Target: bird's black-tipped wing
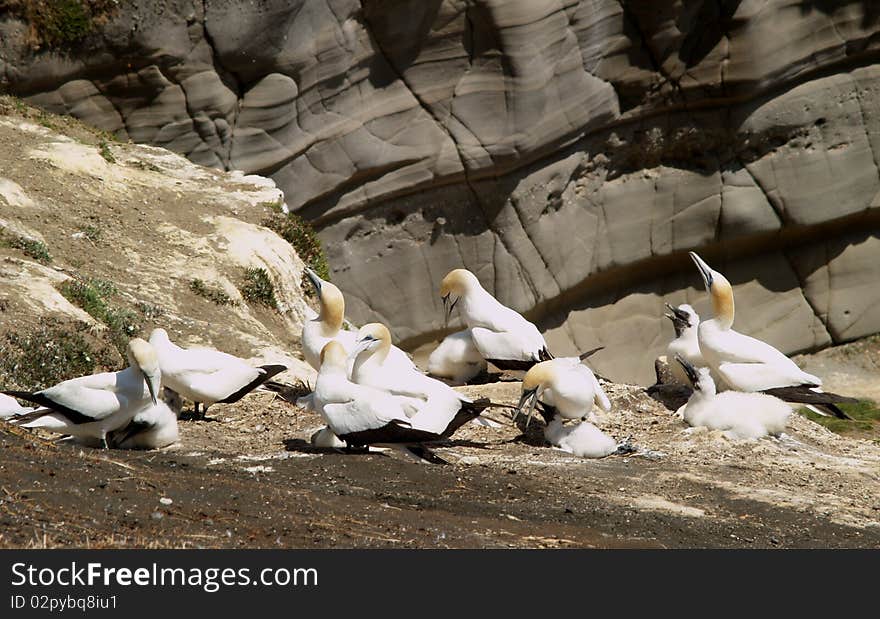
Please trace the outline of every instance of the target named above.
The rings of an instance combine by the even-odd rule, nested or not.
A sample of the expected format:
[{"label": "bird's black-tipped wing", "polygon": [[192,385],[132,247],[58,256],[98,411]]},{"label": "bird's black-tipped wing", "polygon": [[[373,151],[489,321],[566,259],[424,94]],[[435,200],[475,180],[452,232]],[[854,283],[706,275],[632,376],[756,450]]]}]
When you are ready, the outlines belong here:
[{"label": "bird's black-tipped wing", "polygon": [[835,404],[842,403],[857,403],[858,399],[827,392],[818,392],[811,389],[812,385],[802,385],[798,386],[773,388],[761,391],[763,393],[774,396],[787,402],[808,404],[816,406],[841,419],[852,419]]},{"label": "bird's black-tipped wing", "polygon": [[443,437],[435,433],[412,428],[402,425],[396,419],[379,428],[365,430],[337,436],[351,446],[360,447],[373,444],[394,443],[415,444],[440,441]]},{"label": "bird's black-tipped wing", "polygon": [[490,358],[486,360],[499,369],[510,371],[526,371],[540,361],[533,360],[526,361],[518,360],[491,359]]},{"label": "bird's black-tipped wing", "polygon": [[464,424],[476,418],[487,408],[491,405],[491,401],[487,398],[481,398],[471,402],[463,402],[461,407],[442,434],[443,437],[449,437]]},{"label": "bird's black-tipped wing", "polygon": [[[34,403],[49,409],[53,412],[59,413],[63,415],[74,425],[78,425],[97,421],[96,419],[56,402],[41,392],[34,393],[21,391],[3,391],[4,394]],[[46,415],[48,411],[42,410],[15,416],[12,418],[17,424],[28,423]]]},{"label": "bird's black-tipped wing", "polygon": [[289,369],[283,365],[266,365],[258,367],[264,372],[252,381],[224,399],[219,401],[219,403],[232,403],[236,402],[255,389],[278,374]]}]

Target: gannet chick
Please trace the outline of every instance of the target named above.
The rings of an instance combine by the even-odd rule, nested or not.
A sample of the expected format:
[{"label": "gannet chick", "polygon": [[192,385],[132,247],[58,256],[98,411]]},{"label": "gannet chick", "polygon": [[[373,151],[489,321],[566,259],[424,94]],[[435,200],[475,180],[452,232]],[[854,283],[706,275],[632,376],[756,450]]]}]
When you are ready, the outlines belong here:
[{"label": "gannet chick", "polygon": [[564,425],[561,417],[557,415],[547,425],[544,430],[544,435],[547,441],[562,450],[580,457],[591,458],[601,458],[616,452],[618,448],[617,442],[594,425],[586,421],[582,421],[568,426]]},{"label": "gannet chick", "polygon": [[490,404],[487,398],[475,402],[457,392],[446,384],[422,374],[409,364],[402,363],[390,356],[391,336],[386,326],[380,323],[371,323],[363,326],[358,332],[352,371],[352,382],[382,390],[398,397],[414,428],[425,430],[448,437],[463,424],[477,417]]},{"label": "gannet chick", "polygon": [[[337,286],[320,278],[313,270],[306,267],[304,272],[315,289],[319,300],[321,311],[315,319],[304,321],[301,337],[301,343],[305,361],[318,371],[320,365],[320,353],[329,341],[337,341],[342,345],[347,354],[351,355],[355,347],[357,333],[343,329],[345,309],[344,297]],[[414,366],[408,355],[394,345],[391,350],[391,355],[402,364],[407,363]]]},{"label": "gannet chick", "polygon": [[455,382],[464,384],[478,375],[487,368],[487,363],[478,350],[472,337],[470,328],[448,335],[429,356],[427,368],[430,375],[447,378]]},{"label": "gannet chick", "polygon": [[137,412],[131,421],[124,427],[109,433],[107,439],[109,446],[118,449],[159,449],[175,443],[179,440],[177,413],[164,401],[160,400],[157,404],[150,403],[144,408]]},{"label": "gannet chick", "polygon": [[598,405],[604,411],[610,411],[611,403],[592,371],[575,357],[565,357],[542,362],[531,368],[524,377],[522,385],[522,394],[517,409],[517,415],[521,415],[528,401],[527,425],[537,404],[540,404],[539,410],[549,424],[557,414],[564,419],[588,419],[594,406]]},{"label": "gannet chick", "polygon": [[348,449],[367,447],[371,445],[399,445],[420,450],[422,443],[436,441],[442,438],[439,434],[414,428],[398,400],[391,394],[381,390],[353,383],[347,377],[348,356],[340,342],[330,341],[325,345],[320,358],[321,363],[314,392],[315,405],[333,433],[346,444]]},{"label": "gannet chick", "polygon": [[696,368],[680,356],[674,359],[687,374],[694,387],[694,392],[682,410],[682,418],[693,427],[702,426],[722,431],[731,438],[747,439],[779,434],[784,431],[791,411],[790,406],[778,398],[762,393],[749,393],[730,391],[716,394],[716,389],[708,368]]},{"label": "gannet chick", "polygon": [[443,299],[446,321],[458,304],[460,313],[466,324],[471,330],[471,336],[478,351],[483,358],[503,370],[526,370],[536,363],[554,358],[547,349],[546,342],[537,328],[515,311],[501,304],[484,289],[475,275],[466,269],[455,269],[447,274],[441,282],[440,295]]},{"label": "gannet chick", "polygon": [[238,357],[214,350],[196,348],[184,349],[171,342],[166,331],[160,327],[151,332],[149,340],[156,350],[162,370],[163,384],[194,403],[194,413],[198,416],[199,403],[203,404],[202,419],[211,404],[218,403],[234,403],[276,375],[288,369],[283,365],[267,365],[254,367]]},{"label": "gannet chick", "polygon": [[839,402],[855,402],[855,399],[824,392],[817,388],[821,385],[821,379],[802,370],[784,354],[764,342],[731,329],[734,319],[734,298],[731,285],[722,274],[712,269],[694,252],[690,252],[712,300],[714,318],[700,322],[697,332],[699,346],[707,365],[732,389],[745,392],[764,392],[787,401],[815,405],[840,418],[850,418],[834,403]]},{"label": "gannet chick", "polygon": [[[708,367],[700,349],[697,332],[700,321],[700,317],[690,304],[683,304],[676,307],[666,304],[671,313],[663,314],[672,321],[676,336],[669,344],[667,348],[667,360],[670,372],[677,383],[686,386],[692,386],[687,375],[679,364],[674,361],[676,355],[680,356],[695,367]],[[718,377],[712,374],[713,381],[718,381]]]},{"label": "gannet chick", "polygon": [[129,367],[117,372],[107,372],[72,379],[35,393],[5,390],[5,394],[36,403],[43,407],[33,412],[18,415],[9,420],[23,427],[45,429],[58,433],[77,437],[98,439],[103,447],[107,447],[106,437],[108,433],[126,426],[137,413],[148,403],[156,404],[162,376],[156,351],[149,343],[137,337],[129,341],[127,353]]}]

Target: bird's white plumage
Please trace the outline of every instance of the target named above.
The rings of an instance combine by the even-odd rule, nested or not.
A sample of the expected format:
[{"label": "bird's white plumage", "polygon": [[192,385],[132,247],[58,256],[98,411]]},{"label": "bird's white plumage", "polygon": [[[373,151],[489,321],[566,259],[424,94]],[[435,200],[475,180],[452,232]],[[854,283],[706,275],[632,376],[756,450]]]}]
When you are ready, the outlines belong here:
[{"label": "bird's white plumage", "polygon": [[209,405],[227,398],[252,382],[265,373],[262,369],[254,367],[238,357],[215,350],[200,348],[191,348],[185,349],[171,342],[165,329],[156,328],[150,333],[150,342],[157,351],[162,372],[164,385],[190,400]]},{"label": "bird's white plumage", "polygon": [[[676,309],[688,315],[688,325],[680,327],[680,331],[667,347],[667,362],[670,372],[677,383],[686,386],[691,386],[691,382],[680,364],[675,362],[675,357],[679,356],[695,367],[707,367],[708,365],[700,349],[698,337],[698,327],[700,323],[700,317],[690,304],[681,304]],[[712,376],[718,385],[718,375],[713,372]]]},{"label": "bird's white plumage", "polygon": [[36,408],[22,406],[12,397],[4,394],[0,394],[0,419],[7,418],[34,411]]},{"label": "bird's white plumage", "polygon": [[538,328],[514,310],[503,305],[485,290],[474,275],[461,269],[463,276],[463,284],[459,290],[457,306],[464,321],[471,330],[472,339],[481,356],[485,359],[491,359],[521,361],[540,361],[541,352],[546,349],[546,343]]},{"label": "bird's white plumage", "polygon": [[591,458],[600,458],[614,453],[617,449],[617,442],[591,423],[584,421],[574,424],[564,425],[560,417],[556,416],[545,428],[544,435],[548,442],[562,450],[580,457]]},{"label": "bird's white plumage", "polygon": [[471,329],[467,329],[453,333],[446,337],[430,355],[427,366],[428,372],[432,375],[450,379],[457,383],[464,383],[471,379],[487,368],[487,363],[476,346],[472,337]]},{"label": "bird's white plumage", "polygon": [[336,436],[328,426],[324,426],[312,434],[310,438],[311,444],[315,447],[325,449],[337,449],[345,447],[345,443]]},{"label": "bird's white plumage", "polygon": [[539,391],[538,399],[556,408],[560,416],[565,419],[577,419],[588,418],[595,405],[607,412],[611,410],[611,403],[592,371],[575,357],[565,357],[551,360],[543,363],[549,364],[552,369],[552,377],[544,386],[543,391]]},{"label": "bird's white plumage", "polygon": [[159,449],[177,442],[179,438],[177,415],[165,401],[160,401],[155,405],[150,402],[146,407],[137,412],[127,426],[111,433],[108,437],[109,446],[121,449]]},{"label": "bird's white plumage", "polygon": [[791,412],[790,406],[777,398],[765,394],[730,391],[716,393],[715,386],[707,368],[699,368],[698,373],[698,383],[693,394],[681,411],[682,418],[691,426],[702,426],[722,431],[731,438],[747,439],[783,433]]},{"label": "bird's white plumage", "polygon": [[399,420],[409,424],[409,419],[399,402],[391,394],[374,388],[356,384],[348,380],[344,356],[339,364],[326,360],[320,366],[313,397],[313,404],[333,432],[338,436],[366,430],[382,428],[393,420]]},{"label": "bird's white plumage", "polygon": [[320,368],[320,354],[326,344],[331,341],[339,342],[349,356],[353,352],[356,340],[356,332],[340,329],[327,336],[327,330],[319,316],[314,319],[304,322],[301,339],[302,348],[305,361],[316,370]]},{"label": "bird's white plumage", "polygon": [[[161,375],[155,351],[147,342],[136,338],[129,343],[128,355],[130,366],[120,371],[100,373],[68,380],[33,394],[46,400],[46,414],[30,419],[38,410],[17,421],[20,426],[30,428],[40,428],[77,437],[104,440],[107,434],[128,424],[135,414],[151,402],[160,385]],[[94,421],[84,421],[70,418],[61,412],[62,409],[68,409]],[[17,422],[14,416],[10,421]]]}]

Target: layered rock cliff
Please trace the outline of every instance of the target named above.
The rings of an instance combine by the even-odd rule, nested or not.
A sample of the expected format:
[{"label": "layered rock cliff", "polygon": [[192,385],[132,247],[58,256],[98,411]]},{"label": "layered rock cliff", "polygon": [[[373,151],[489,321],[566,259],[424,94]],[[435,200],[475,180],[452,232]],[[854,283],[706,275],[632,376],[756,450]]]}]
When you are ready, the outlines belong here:
[{"label": "layered rock cliff", "polygon": [[739,328],[793,353],[880,331],[878,210],[880,138],[880,7],[871,1],[769,0],[397,0],[172,1],[121,4],[79,40],[62,48],[34,49],[32,32],[19,14],[0,21],[0,86],[52,111],[69,113],[130,140],[163,145],[203,164],[271,176],[284,191],[288,205],[318,225],[353,320],[385,319],[406,346],[429,341],[443,329],[436,284],[450,267],[470,267],[498,298],[539,322],[557,355],[605,344],[594,362],[612,378],[650,382],[651,356],[664,348],[672,329],[662,317],[663,302],[691,301],[702,311],[708,309],[686,250],[697,250],[736,285]]}]

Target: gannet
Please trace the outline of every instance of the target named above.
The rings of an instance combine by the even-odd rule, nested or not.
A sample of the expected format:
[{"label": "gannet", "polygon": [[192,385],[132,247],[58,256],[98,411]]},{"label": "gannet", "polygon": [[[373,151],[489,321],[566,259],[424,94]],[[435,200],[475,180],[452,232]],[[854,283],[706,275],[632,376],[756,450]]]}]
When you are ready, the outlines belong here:
[{"label": "gannet", "polygon": [[110,447],[121,449],[158,449],[173,444],[179,440],[177,414],[165,401],[161,400],[155,404],[150,403],[136,413],[130,422],[124,427],[107,434],[107,441]]},{"label": "gannet", "polygon": [[[306,362],[318,371],[320,364],[320,353],[329,341],[338,341],[349,355],[354,351],[356,340],[356,332],[343,329],[345,307],[344,298],[338,287],[331,283],[321,279],[314,271],[306,267],[304,271],[314,288],[319,299],[321,310],[317,317],[304,322],[301,337],[301,344]],[[401,364],[408,364],[415,367],[408,355],[396,346],[392,346],[390,354]]]},{"label": "gannet", "polygon": [[470,328],[448,335],[429,356],[427,368],[430,375],[447,378],[457,383],[465,383],[478,375],[487,368],[487,363],[477,348],[473,340]]},{"label": "gannet", "polygon": [[475,275],[466,269],[455,269],[447,274],[441,282],[440,293],[444,304],[446,321],[457,305],[466,324],[471,330],[471,336],[476,347],[483,358],[503,370],[526,370],[536,363],[554,358],[547,349],[546,342],[537,328],[515,311],[501,304],[484,289]]},{"label": "gannet", "polygon": [[[668,345],[666,357],[670,372],[677,383],[687,386],[692,386],[686,373],[679,364],[674,361],[676,355],[680,356],[695,367],[708,367],[700,349],[697,332],[700,318],[691,305],[685,304],[676,307],[666,304],[671,313],[663,314],[672,321],[676,336]],[[712,374],[713,381],[718,381],[718,377]]]},{"label": "gannet", "polygon": [[714,318],[700,322],[698,329],[699,347],[708,366],[732,389],[745,392],[764,392],[787,401],[816,405],[841,418],[849,418],[834,402],[855,402],[855,399],[823,392],[818,388],[822,382],[820,378],[805,372],[780,351],[760,340],[740,333],[731,328],[734,320],[734,297],[731,285],[722,274],[712,269],[694,252],[690,252],[712,300]]},{"label": "gannet", "polygon": [[593,458],[602,458],[618,451],[619,445],[615,440],[587,421],[582,421],[572,425],[564,425],[561,417],[557,414],[546,426],[544,430],[544,436],[549,443],[566,452],[580,457]]},{"label": "gannet", "polygon": [[676,356],[674,360],[687,374],[690,381],[694,386],[694,392],[681,411],[683,419],[691,426],[702,426],[722,431],[731,438],[757,438],[768,435],[778,435],[784,431],[791,410],[790,406],[778,398],[762,393],[747,393],[735,391],[728,391],[716,394],[716,387],[712,379],[708,367],[696,368],[680,356]]},{"label": "gannet", "polygon": [[199,403],[204,405],[202,417],[213,403],[234,403],[276,375],[288,369],[283,365],[266,365],[254,367],[238,357],[214,350],[194,348],[184,349],[171,342],[166,331],[159,327],[151,332],[149,340],[156,350],[162,370],[163,384],[184,397],[194,402],[194,413],[198,416]]},{"label": "gannet", "polygon": [[430,452],[419,453],[423,443],[441,440],[440,434],[415,428],[397,398],[389,393],[378,389],[353,383],[347,377],[348,356],[340,342],[330,341],[325,345],[320,358],[321,363],[314,392],[315,405],[333,433],[346,444],[348,449],[367,447],[371,445],[400,445],[414,449],[413,453],[421,457],[429,456]]},{"label": "gannet", "polygon": [[358,331],[351,378],[354,383],[382,390],[398,397],[413,427],[446,436],[450,435],[464,423],[476,418],[489,404],[489,399],[481,399],[475,402],[460,394],[444,383],[420,373],[413,367],[390,356],[391,336],[387,327],[380,323],[369,323]]},{"label": "gannet", "polygon": [[107,372],[71,379],[35,393],[20,391],[3,391],[8,395],[38,404],[45,408],[19,415],[9,420],[23,427],[47,429],[57,433],[78,437],[98,439],[103,447],[107,447],[106,434],[123,427],[149,402],[155,405],[162,376],[156,351],[149,343],[138,337],[129,341],[127,353],[129,367],[117,372]]},{"label": "gannet", "polygon": [[564,419],[588,419],[594,406],[598,405],[604,411],[610,411],[611,403],[592,371],[576,357],[565,357],[542,362],[532,367],[523,378],[522,393],[517,409],[517,414],[521,414],[528,401],[527,424],[537,404],[539,410],[549,424],[557,414]]}]

